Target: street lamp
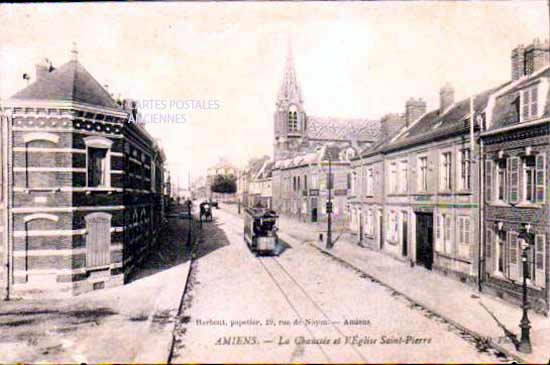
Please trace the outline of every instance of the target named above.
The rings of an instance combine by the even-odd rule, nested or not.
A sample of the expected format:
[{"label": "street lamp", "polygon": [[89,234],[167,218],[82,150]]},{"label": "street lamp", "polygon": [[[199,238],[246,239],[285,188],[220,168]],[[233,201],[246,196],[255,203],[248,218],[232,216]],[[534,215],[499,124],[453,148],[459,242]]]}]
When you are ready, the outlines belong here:
[{"label": "street lamp", "polygon": [[332,207],[333,209],[331,192],[333,183],[331,165],[331,154],[329,150],[328,155],[329,168],[328,171],[328,184],[327,182],[328,190],[328,200],[326,204],[327,220],[327,227],[326,248],[331,250],[332,246]]},{"label": "street lamp", "polygon": [[530,236],[529,232],[530,226],[528,223],[519,235],[519,241],[522,252],[521,259],[523,266],[523,279],[522,312],[522,318],[519,326],[521,329],[521,338],[518,350],[523,353],[532,353],[532,348],[530,338],[530,322],[528,318],[528,310],[529,306],[527,298],[527,283],[528,261],[528,251],[530,247]]}]

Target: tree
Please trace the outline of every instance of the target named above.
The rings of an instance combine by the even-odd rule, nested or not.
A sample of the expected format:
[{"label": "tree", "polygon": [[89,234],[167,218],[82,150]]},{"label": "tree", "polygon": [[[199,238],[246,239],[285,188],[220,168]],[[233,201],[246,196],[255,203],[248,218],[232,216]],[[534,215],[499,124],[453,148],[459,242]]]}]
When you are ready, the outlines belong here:
[{"label": "tree", "polygon": [[211,192],[218,193],[228,194],[232,194],[236,192],[237,188],[236,177],[233,175],[216,175],[213,182],[211,186]]}]

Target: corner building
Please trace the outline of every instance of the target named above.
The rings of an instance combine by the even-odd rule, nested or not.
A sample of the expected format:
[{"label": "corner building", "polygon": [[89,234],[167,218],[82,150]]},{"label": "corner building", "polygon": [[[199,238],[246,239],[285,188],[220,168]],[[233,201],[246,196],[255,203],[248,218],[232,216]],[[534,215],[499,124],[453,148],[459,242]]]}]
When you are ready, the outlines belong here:
[{"label": "corner building", "polygon": [[117,103],[77,60],[77,52],[73,51],[73,59],[56,69],[50,64],[38,64],[35,81],[3,103],[2,114],[3,167],[2,202],[3,223],[1,256],[6,264],[1,277],[3,287],[12,296],[67,296],[123,284],[135,266],[154,242],[164,220],[162,192],[164,153],[140,124],[127,122],[131,114],[133,120],[140,120],[134,102]]}]

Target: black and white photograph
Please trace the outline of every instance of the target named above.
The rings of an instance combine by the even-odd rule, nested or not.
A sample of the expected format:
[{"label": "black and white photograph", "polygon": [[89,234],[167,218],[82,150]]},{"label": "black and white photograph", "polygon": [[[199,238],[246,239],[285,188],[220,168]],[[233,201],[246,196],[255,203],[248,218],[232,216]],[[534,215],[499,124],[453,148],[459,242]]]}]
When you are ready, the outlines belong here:
[{"label": "black and white photograph", "polygon": [[273,363],[550,363],[550,0],[457,1],[189,1],[0,3],[0,321],[0,363],[163,363]]}]

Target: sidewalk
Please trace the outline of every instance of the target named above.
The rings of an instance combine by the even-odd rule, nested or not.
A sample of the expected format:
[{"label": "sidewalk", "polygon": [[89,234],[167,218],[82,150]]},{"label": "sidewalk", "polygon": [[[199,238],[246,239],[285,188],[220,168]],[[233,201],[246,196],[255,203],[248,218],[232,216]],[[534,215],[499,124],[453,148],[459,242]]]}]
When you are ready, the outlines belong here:
[{"label": "sidewalk", "polygon": [[187,222],[175,222],[171,219],[169,225],[162,232],[158,242],[158,247],[147,256],[126,285],[87,293],[67,299],[29,300],[0,302],[0,363],[35,363],[39,362],[56,363],[161,363],[167,361],[172,341],[172,333],[190,265],[190,256],[185,249],[185,242]]},{"label": "sidewalk", "polygon": [[[334,256],[375,278],[384,284],[444,318],[453,322],[480,336],[490,339],[493,344],[529,363],[547,363],[550,359],[550,318],[535,313],[530,310],[532,354],[524,354],[516,351],[512,343],[504,339],[503,331],[480,304],[485,305],[507,329],[519,335],[520,331],[518,326],[522,313],[521,308],[492,296],[484,294],[456,280],[448,278],[436,272],[430,271],[418,266],[413,268],[385,254],[357,245],[350,234],[344,233],[329,252]],[[318,240],[321,227],[312,227],[312,225],[281,217],[279,221],[280,233],[296,243],[311,243],[325,252],[325,243]],[[337,238],[339,233],[335,232],[332,237]],[[236,213],[236,209],[227,208]]]}]

